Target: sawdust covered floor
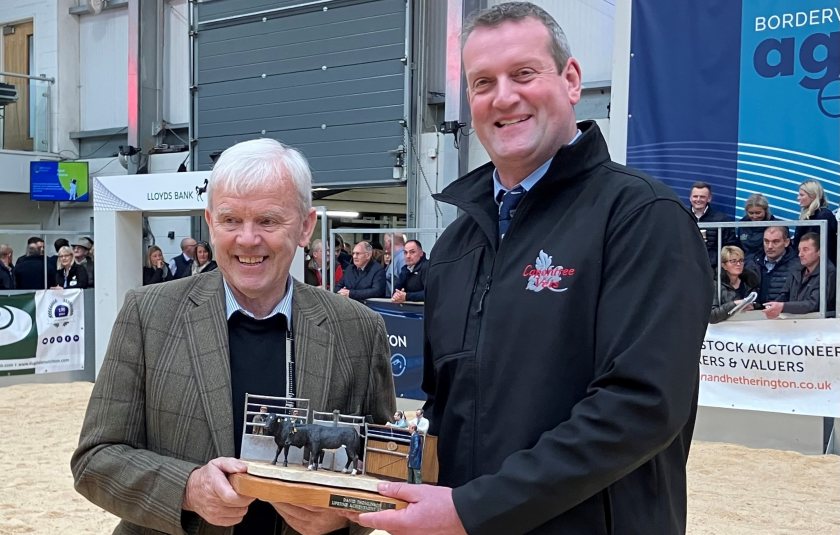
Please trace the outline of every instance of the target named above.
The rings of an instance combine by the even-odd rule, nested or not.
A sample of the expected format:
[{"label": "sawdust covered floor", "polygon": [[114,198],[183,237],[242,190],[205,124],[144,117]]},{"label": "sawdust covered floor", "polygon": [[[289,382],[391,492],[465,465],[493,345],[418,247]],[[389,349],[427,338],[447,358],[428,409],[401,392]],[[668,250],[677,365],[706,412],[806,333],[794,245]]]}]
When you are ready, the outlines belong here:
[{"label": "sawdust covered floor", "polygon": [[[735,445],[697,442],[693,446],[689,467],[689,510],[688,531],[690,535],[747,534],[840,534],[840,456],[806,456],[790,452],[751,449]],[[0,534],[104,534],[112,531],[117,522],[115,517],[91,504],[74,491],[68,462],[78,440],[78,433],[93,384],[80,382],[67,384],[23,385],[0,388],[0,449],[5,477],[0,482]]]}]

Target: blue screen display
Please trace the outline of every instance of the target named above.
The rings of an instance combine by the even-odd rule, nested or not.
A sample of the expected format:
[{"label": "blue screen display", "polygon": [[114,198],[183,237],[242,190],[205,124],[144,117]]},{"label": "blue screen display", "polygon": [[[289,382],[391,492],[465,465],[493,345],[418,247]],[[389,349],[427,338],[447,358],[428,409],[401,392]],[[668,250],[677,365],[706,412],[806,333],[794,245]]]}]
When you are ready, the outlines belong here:
[{"label": "blue screen display", "polygon": [[89,200],[89,179],[87,162],[71,162],[35,161],[30,163],[30,199],[36,201],[50,201],[83,202]]}]

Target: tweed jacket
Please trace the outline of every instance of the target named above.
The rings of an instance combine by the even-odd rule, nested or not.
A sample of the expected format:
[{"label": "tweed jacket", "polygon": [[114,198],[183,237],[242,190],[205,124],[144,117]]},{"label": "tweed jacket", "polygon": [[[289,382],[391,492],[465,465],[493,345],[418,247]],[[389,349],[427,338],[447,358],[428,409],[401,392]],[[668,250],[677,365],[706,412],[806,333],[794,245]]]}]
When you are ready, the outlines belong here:
[{"label": "tweed jacket", "polygon": [[[203,275],[129,291],[112,330],[109,346],[88,406],[78,447],[70,461],[76,489],[92,502],[123,519],[113,533],[151,534],[158,533],[230,534],[233,529],[209,525],[197,515],[180,509],[189,473],[215,457],[234,456],[234,445],[228,336],[222,276],[218,270]],[[299,397],[308,398],[312,409],[372,416],[377,423],[385,423],[396,408],[388,342],[382,318],[359,303],[295,281],[292,316],[295,343],[297,388]],[[296,533],[286,525],[282,533]]]}]

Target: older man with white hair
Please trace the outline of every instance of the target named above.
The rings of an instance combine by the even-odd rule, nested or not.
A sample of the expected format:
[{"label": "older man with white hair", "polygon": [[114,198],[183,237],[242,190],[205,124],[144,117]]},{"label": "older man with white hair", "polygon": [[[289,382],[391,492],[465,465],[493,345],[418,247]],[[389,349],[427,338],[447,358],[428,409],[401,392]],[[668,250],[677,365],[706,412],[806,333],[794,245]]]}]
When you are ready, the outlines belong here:
[{"label": "older man with white hair", "polygon": [[272,534],[289,532],[324,533],[339,530],[361,532],[363,528],[328,510],[315,511],[281,503],[265,503],[235,493],[226,476],[246,471],[246,464],[239,460],[246,392],[265,396],[309,398],[311,409],[359,415],[384,424],[396,408],[387,337],[382,317],[356,303],[294,280],[288,273],[297,248],[308,243],[317,218],[311,204],[311,173],[301,153],[268,138],[239,143],[222,153],[210,177],[206,215],[219,269],[203,275],[129,291],[114,326],[103,366],[97,379],[71,466],[77,491],[122,519],[114,533]]}]

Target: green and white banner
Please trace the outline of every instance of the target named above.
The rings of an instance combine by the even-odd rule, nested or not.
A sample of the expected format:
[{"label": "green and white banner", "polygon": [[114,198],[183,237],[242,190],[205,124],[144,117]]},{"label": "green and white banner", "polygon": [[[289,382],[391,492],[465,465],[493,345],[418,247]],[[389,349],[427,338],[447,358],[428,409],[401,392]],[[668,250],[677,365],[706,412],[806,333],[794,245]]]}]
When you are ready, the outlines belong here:
[{"label": "green and white banner", "polygon": [[82,290],[46,290],[23,294],[0,296],[0,375],[14,375],[71,371],[84,369],[84,299]]}]

